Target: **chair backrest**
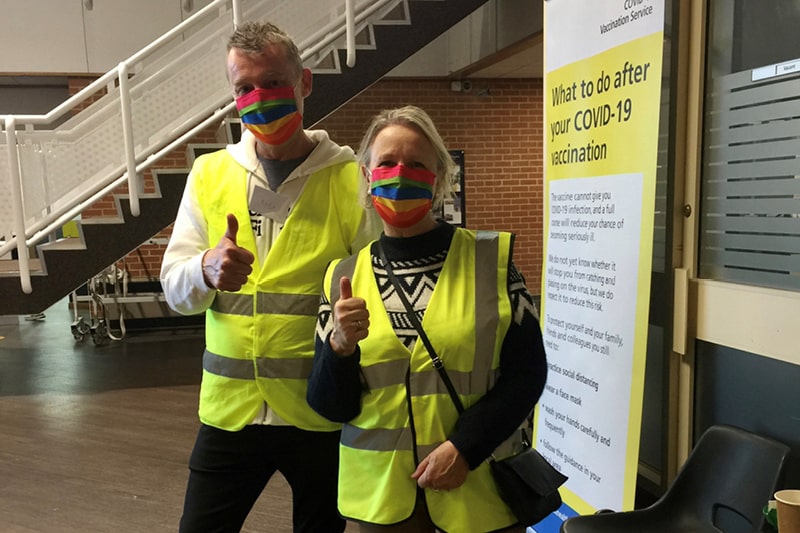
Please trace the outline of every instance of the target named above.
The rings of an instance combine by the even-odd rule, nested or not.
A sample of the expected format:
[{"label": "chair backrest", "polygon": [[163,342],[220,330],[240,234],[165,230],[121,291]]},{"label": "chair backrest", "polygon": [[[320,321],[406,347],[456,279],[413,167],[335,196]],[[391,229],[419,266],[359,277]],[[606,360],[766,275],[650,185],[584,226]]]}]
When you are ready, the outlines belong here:
[{"label": "chair backrest", "polygon": [[695,516],[705,522],[711,523],[723,531],[756,531],[760,529],[763,519],[761,511],[771,497],[781,477],[790,448],[784,444],[733,426],[717,425],[710,428],[702,435],[675,479],[662,499],[662,503],[673,508],[693,509]]}]

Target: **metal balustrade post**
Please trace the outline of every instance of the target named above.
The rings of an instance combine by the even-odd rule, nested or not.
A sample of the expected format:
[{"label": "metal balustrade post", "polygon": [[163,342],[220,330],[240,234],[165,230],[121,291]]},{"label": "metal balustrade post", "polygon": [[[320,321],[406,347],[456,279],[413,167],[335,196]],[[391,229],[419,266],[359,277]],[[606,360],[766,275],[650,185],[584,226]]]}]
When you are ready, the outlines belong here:
[{"label": "metal balustrade post", "polygon": [[345,0],[346,28],[346,41],[347,55],[346,64],[349,68],[353,68],[356,63],[355,34],[355,0]]},{"label": "metal balustrade post", "polygon": [[26,294],[32,293],[29,258],[29,253],[26,241],[24,206],[22,195],[22,187],[17,146],[16,125],[16,118],[12,115],[6,115],[5,124],[9,166],[12,194],[12,200],[14,211],[14,237],[18,253],[18,261],[21,285],[22,291]]},{"label": "metal balustrade post", "polygon": [[121,62],[118,67],[119,90],[121,111],[122,125],[124,137],[129,198],[131,213],[134,217],[140,215],[139,193],[144,190],[142,184],[136,169],[136,161],[134,143],[134,136],[132,122],[132,113],[130,91],[130,84],[128,78],[128,67],[125,62]]},{"label": "metal balustrade post", "polygon": [[232,5],[233,23],[234,29],[240,25],[242,21],[242,16],[241,9],[240,0],[232,0]]}]

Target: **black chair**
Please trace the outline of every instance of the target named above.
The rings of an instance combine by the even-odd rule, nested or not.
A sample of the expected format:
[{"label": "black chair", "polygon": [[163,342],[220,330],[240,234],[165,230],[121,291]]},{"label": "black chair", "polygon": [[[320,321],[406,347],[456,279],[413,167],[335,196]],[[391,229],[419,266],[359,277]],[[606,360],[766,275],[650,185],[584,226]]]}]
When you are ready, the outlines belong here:
[{"label": "black chair", "polygon": [[663,496],[652,505],[644,509],[625,512],[608,512],[573,517],[565,521],[560,528],[561,533],[600,533],[623,532],[650,533],[698,533],[707,532],[742,533],[759,532],[763,525],[762,509],[772,497],[779,482],[790,448],[782,443],[732,426],[718,425],[710,428],[703,434],[678,474]]}]

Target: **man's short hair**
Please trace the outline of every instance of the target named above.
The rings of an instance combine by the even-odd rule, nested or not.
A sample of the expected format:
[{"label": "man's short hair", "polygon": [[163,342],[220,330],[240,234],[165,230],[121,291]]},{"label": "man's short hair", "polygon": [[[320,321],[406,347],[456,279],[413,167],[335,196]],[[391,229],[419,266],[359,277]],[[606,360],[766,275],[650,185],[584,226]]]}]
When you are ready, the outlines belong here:
[{"label": "man's short hair", "polygon": [[272,23],[268,22],[251,21],[240,24],[229,38],[227,45],[227,51],[236,48],[251,54],[260,54],[268,43],[283,45],[287,53],[287,57],[294,65],[298,76],[303,72],[303,62],[298,48],[290,36]]}]

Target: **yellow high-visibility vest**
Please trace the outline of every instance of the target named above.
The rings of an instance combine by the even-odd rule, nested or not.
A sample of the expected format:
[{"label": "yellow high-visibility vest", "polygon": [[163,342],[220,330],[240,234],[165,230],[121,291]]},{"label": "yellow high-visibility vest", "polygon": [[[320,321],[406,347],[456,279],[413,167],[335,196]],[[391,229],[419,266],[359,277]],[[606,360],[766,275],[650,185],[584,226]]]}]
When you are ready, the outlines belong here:
[{"label": "yellow high-visibility vest", "polygon": [[[410,517],[414,509],[418,487],[410,476],[420,460],[448,438],[456,425],[457,411],[422,342],[418,340],[410,353],[394,332],[374,278],[368,246],[353,259],[333,263],[326,272],[325,291],[336,293],[339,277],[351,268],[353,294],[366,300],[370,316],[369,336],[360,342],[362,372],[367,385],[360,414],[343,427],[340,449],[339,510],[347,518],[382,525],[398,523]],[[466,408],[478,401],[496,382],[502,345],[512,317],[507,285],[512,238],[508,233],[478,232],[457,229],[423,319],[422,325]],[[492,531],[513,525],[516,520],[497,492],[486,462],[470,472],[464,485],[453,491],[424,491],[432,521],[442,530],[463,533]]]},{"label": "yellow high-visibility vest", "polygon": [[[347,162],[320,170],[309,176],[303,190],[263,263],[259,262],[253,231],[239,229],[237,244],[253,253],[256,259],[246,284],[237,293],[218,292],[206,316],[206,349],[203,359],[203,375],[200,394],[199,417],[204,424],[231,431],[239,430],[254,419],[265,402],[285,421],[304,430],[329,431],[341,427],[315,413],[306,402],[307,380],[313,361],[315,327],[323,275],[330,260],[351,254],[350,245],[359,229],[363,212],[357,205],[359,181],[356,162]],[[196,201],[203,209],[208,225],[209,248],[215,246],[227,230],[227,213],[234,213],[241,226],[250,219],[246,194],[230,194],[230,190],[247,192],[247,171],[223,150],[198,158]]]}]

